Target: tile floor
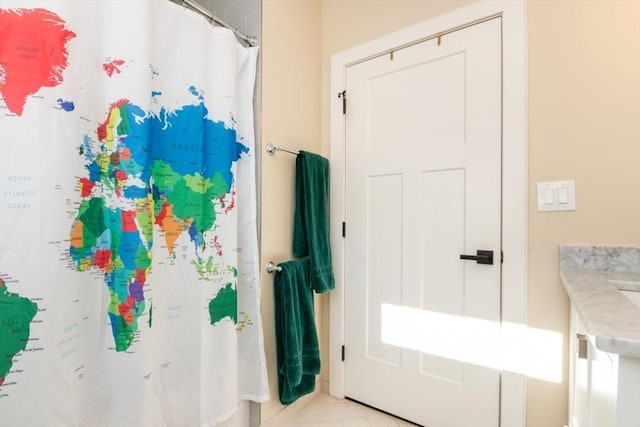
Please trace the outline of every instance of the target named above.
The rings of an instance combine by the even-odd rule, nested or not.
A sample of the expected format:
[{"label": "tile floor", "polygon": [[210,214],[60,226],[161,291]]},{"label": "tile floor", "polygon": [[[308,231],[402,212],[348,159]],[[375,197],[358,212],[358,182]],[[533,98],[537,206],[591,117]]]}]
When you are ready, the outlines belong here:
[{"label": "tile floor", "polygon": [[352,401],[336,399],[326,394],[319,394],[318,396],[286,418],[286,419],[278,422],[277,427],[399,427],[414,427],[417,425],[395,418],[392,416]]}]

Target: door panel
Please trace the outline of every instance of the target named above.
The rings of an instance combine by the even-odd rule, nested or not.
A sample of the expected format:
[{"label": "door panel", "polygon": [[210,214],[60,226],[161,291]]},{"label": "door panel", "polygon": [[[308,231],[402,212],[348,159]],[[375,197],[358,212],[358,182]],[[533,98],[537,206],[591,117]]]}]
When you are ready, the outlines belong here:
[{"label": "door panel", "polygon": [[[422,177],[421,206],[420,216],[424,219],[420,237],[420,248],[423,255],[420,287],[422,309],[461,315],[464,313],[464,265],[454,254],[464,252],[464,233],[465,173],[464,169],[445,170],[424,172]],[[462,384],[464,381],[462,365],[456,361],[428,354],[422,353],[420,370],[423,375],[431,375]],[[448,283],[447,292],[442,292],[439,288],[439,283]]]},{"label": "door panel", "polygon": [[[367,307],[379,307],[382,303],[389,302],[396,304],[402,304],[402,290],[399,282],[394,279],[402,274],[402,223],[401,212],[394,207],[402,205],[402,175],[369,176],[367,188],[367,217],[369,244],[367,282]],[[379,340],[367,340],[366,354],[368,358],[398,366],[402,365],[402,352],[400,348],[385,345]],[[367,312],[366,331],[364,335],[374,337],[381,337],[381,310],[372,310]]]},{"label": "door panel", "polygon": [[[501,104],[501,21],[497,18],[443,36],[440,44],[434,39],[347,68],[348,111],[346,118],[346,218],[349,232],[346,239],[345,298],[345,395],[429,427],[498,427],[499,375],[496,365],[500,315]],[[496,260],[492,266],[459,259],[460,254],[474,254],[477,249],[493,250]]]}]

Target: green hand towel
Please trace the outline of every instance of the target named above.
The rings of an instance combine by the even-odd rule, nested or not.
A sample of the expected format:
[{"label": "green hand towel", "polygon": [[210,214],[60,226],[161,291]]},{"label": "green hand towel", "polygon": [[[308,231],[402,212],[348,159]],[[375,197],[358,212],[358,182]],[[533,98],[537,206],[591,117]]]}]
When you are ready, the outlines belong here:
[{"label": "green hand towel", "polygon": [[279,395],[281,403],[286,405],[292,403],[300,397],[313,391],[316,383],[315,375],[320,372],[320,357],[317,333],[315,325],[313,292],[309,284],[309,259],[284,262],[280,264],[281,271],[275,273],[274,286],[275,322],[277,353]]},{"label": "green hand towel", "polygon": [[311,272],[311,286],[316,292],[321,293],[334,289],[335,283],[332,267],[329,226],[329,163],[326,158],[309,152],[301,151],[296,159],[296,180],[295,187],[296,203],[294,216],[293,249],[294,256],[303,257],[309,256]]}]

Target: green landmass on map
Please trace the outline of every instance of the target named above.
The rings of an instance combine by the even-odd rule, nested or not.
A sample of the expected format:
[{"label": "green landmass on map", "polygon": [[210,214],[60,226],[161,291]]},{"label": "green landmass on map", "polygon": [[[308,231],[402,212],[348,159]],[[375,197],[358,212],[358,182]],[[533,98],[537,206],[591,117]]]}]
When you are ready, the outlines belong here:
[{"label": "green landmass on map", "polygon": [[210,323],[215,324],[225,318],[230,318],[234,323],[237,323],[237,296],[236,291],[231,283],[228,283],[225,287],[221,288],[217,295],[209,303]]},{"label": "green landmass on map", "polygon": [[0,386],[4,382],[12,366],[14,357],[26,348],[30,332],[30,324],[37,312],[38,308],[37,304],[26,298],[14,293],[9,292],[5,284],[4,280],[0,278]]}]

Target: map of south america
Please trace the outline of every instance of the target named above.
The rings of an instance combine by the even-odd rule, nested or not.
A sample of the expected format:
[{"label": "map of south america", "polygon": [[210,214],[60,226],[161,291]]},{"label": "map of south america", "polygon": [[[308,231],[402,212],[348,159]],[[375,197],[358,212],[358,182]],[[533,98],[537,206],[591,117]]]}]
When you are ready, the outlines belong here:
[{"label": "map of south america", "polygon": [[4,383],[8,373],[11,369],[15,355],[25,349],[27,344],[30,332],[30,325],[37,312],[38,308],[37,304],[8,290],[4,279],[0,276],[0,386]]},{"label": "map of south america", "polygon": [[[202,97],[194,88],[189,88],[195,99],[194,105],[185,105],[173,111],[163,108],[156,114],[147,112],[124,98],[110,105],[106,118],[97,129],[99,144],[95,148],[86,136],[80,150],[85,162],[86,176],[79,179],[79,189],[82,200],[71,230],[70,254],[80,272],[95,268],[104,272],[104,280],[110,295],[108,314],[117,351],[126,351],[133,341],[140,315],[146,311],[145,291],[152,264],[153,229],[156,225],[163,233],[169,255],[173,255],[176,240],[186,233],[192,243],[198,270],[205,269],[210,262],[200,256],[206,248],[205,234],[213,230],[219,211],[227,214],[233,181],[232,166],[248,148],[236,141],[236,131],[210,119]],[[235,284],[225,284],[210,305],[211,324],[225,317],[237,322]]]}]

